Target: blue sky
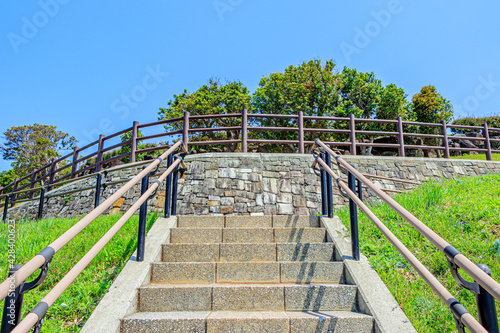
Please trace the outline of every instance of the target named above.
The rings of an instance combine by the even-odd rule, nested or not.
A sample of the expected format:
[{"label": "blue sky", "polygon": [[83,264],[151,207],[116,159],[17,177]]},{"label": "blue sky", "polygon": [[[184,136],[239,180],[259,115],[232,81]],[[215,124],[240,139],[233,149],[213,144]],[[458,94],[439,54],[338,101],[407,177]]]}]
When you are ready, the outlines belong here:
[{"label": "blue sky", "polygon": [[[211,77],[241,81],[254,92],[261,77],[273,72],[282,71],[289,65],[316,58],[334,60],[340,68],[347,66],[374,73],[386,84],[393,83],[405,89],[410,97],[424,85],[433,84],[455,107],[457,116],[473,115],[478,116],[497,114],[500,103],[500,70],[499,63],[500,39],[498,17],[500,2],[491,0],[477,1],[416,1],[406,0],[374,1],[289,1],[273,0],[135,1],[26,0],[0,2],[0,41],[0,129],[2,133],[11,126],[38,123],[56,125],[61,130],[74,135],[82,144],[98,137],[98,133],[109,134],[130,126],[134,120],[144,123],[157,120],[158,108],[166,105],[173,95],[186,89],[194,91]],[[1,160],[0,170],[9,169],[10,161]]]}]

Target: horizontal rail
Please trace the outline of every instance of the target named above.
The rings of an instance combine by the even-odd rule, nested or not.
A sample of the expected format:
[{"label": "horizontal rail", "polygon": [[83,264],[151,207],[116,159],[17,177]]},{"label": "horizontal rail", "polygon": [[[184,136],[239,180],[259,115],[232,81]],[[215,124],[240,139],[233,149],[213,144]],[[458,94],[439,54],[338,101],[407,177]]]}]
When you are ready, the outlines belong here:
[{"label": "horizontal rail", "polygon": [[252,130],[267,131],[293,131],[295,132],[299,129],[295,127],[265,127],[247,126],[248,130]]},{"label": "horizontal rail", "polygon": [[[164,181],[167,176],[171,173],[180,162],[178,158],[172,164],[160,177],[157,182],[153,183],[147,190],[108,231],[59,282],[52,289],[38,304],[46,304],[46,310],[48,310],[69,286],[97,255],[112,238],[125,224],[140,207],[150,196],[158,188],[160,183]],[[16,327],[11,333],[26,333],[41,319],[36,313],[30,312]]]},{"label": "horizontal rail", "polygon": [[338,121],[349,121],[350,118],[346,117],[342,117],[318,116],[303,116],[303,119],[306,120],[319,120]]},{"label": "horizontal rail", "polygon": [[120,135],[124,134],[133,130],[133,127],[129,127],[129,128],[124,129],[120,131],[109,135],[105,137],[104,138],[105,141],[113,138]]},{"label": "horizontal rail", "polygon": [[138,129],[143,128],[160,125],[174,122],[178,121],[182,121],[184,119],[181,117],[177,117],[175,118],[167,119],[149,123],[143,124],[139,124],[137,127]]},{"label": "horizontal rail", "polygon": [[140,137],[137,138],[137,141],[142,141],[146,140],[151,139],[168,136],[179,134],[182,134],[182,130],[175,130],[177,131],[173,131],[162,133],[156,134]]},{"label": "horizontal rail", "polygon": [[299,143],[298,140],[260,140],[248,139],[248,143],[254,143],[273,144],[297,144]]},{"label": "horizontal rail", "polygon": [[351,132],[349,130],[335,129],[330,129],[308,128],[304,128],[304,132],[319,133],[336,133],[347,134]]},{"label": "horizontal rail", "polygon": [[[392,120],[378,119],[374,119],[368,118],[370,119],[358,118],[354,118],[355,123],[373,123],[391,124],[396,124],[399,122],[396,120]],[[347,119],[349,119],[348,117]]]},{"label": "horizontal rail", "polygon": [[163,145],[165,146],[160,146],[147,148],[141,149],[136,151],[136,153],[141,153],[155,151],[167,149],[172,146],[170,145]]},{"label": "horizontal rail", "polygon": [[[408,249],[383,223],[343,181],[339,181],[341,178],[333,172],[322,159],[317,158],[316,160],[321,164],[322,168],[332,176],[343,190],[356,204],[375,225],[396,249],[410,264],[418,273],[423,279],[448,307],[455,313],[453,310],[459,303],[452,295],[439,281]],[[460,321],[473,332],[479,332],[488,333],[468,311],[459,315]]]},{"label": "horizontal rail", "polygon": [[[212,141],[201,141],[193,142],[189,141],[188,144],[189,146],[198,145],[221,145],[233,143],[238,143],[241,141],[239,140],[216,140]],[[247,141],[250,142],[250,140]]]},{"label": "horizontal rail", "polygon": [[[406,137],[416,137],[431,138],[442,139],[443,137],[443,135],[431,134],[413,133],[403,133],[403,136]],[[452,138],[454,137],[449,137]]]},{"label": "horizontal rail", "polygon": [[132,141],[133,140],[128,140],[124,142],[121,142],[112,146],[106,148],[102,150],[102,153],[104,153],[111,150],[124,146],[131,143]]},{"label": "horizontal rail", "polygon": [[[382,191],[369,180],[332,150],[319,140],[315,142],[324,149],[328,153],[335,158],[340,165],[351,173],[364,184],[399,215],[428,240],[441,251],[446,254],[450,247],[454,249],[451,245],[423,223],[393,199]],[[475,264],[462,254],[458,253],[454,258],[454,262],[471,277],[492,295],[495,299],[500,300],[500,284],[479,268]]]},{"label": "horizontal rail", "polygon": [[241,117],[241,113],[237,113],[233,114],[222,114],[208,115],[204,115],[190,116],[189,119],[196,120],[212,119],[225,118],[237,118]]},{"label": "horizontal rail", "polygon": [[190,133],[197,132],[204,132],[221,131],[225,131],[236,130],[241,131],[241,126],[226,126],[228,127],[223,127],[205,128],[191,128],[187,131]]},{"label": "horizontal rail", "polygon": [[[54,241],[48,246],[56,253],[65,245],[70,241],[99,216],[130,189],[155,168],[164,159],[178,147],[182,144],[180,141],[175,144],[158,158],[156,159],[128,182],[114,193],[102,203],[93,210]],[[7,295],[14,279],[16,287],[24,281],[45,263],[45,258],[42,254],[38,254],[30,260],[10,277],[0,284],[0,300],[3,300]]]},{"label": "horizontal rail", "polygon": [[250,118],[267,118],[286,119],[298,119],[298,115],[292,115],[274,114],[248,114],[247,116]]},{"label": "horizontal rail", "polygon": [[53,186],[57,186],[61,185],[78,181],[88,178],[94,177],[97,176],[98,173],[93,173],[95,174],[91,174],[82,176],[65,181],[60,181],[54,182],[47,185]]},{"label": "horizontal rail", "polygon": [[60,193],[57,193],[45,195],[45,198],[50,198],[55,197],[62,196],[75,193],[96,189],[94,184],[93,186],[91,186],[79,189],[72,190]]}]

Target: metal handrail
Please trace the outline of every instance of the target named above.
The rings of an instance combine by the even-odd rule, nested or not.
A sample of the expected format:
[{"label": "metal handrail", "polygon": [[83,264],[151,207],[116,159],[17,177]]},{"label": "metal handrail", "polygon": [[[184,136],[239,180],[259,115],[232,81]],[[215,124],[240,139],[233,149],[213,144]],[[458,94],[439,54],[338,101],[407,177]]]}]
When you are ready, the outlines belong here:
[{"label": "metal handrail", "polygon": [[123,226],[129,219],[141,206],[160,185],[175,169],[181,163],[181,159],[176,159],[158,179],[148,189],[107,232],[59,282],[52,289],[33,309],[39,308],[43,311],[31,311],[15,328],[11,333],[27,333],[39,320],[43,318],[48,310],[69,286],[97,255],[111,239]]},{"label": "metal handrail", "polygon": [[495,299],[500,300],[500,284],[483,271],[436,233],[389,196],[382,191],[362,174],[343,159],[320,140],[316,140],[316,144],[322,148],[326,152],[335,158],[340,165],[351,173],[364,184],[397,213],[433,244],[449,258],[459,267],[465,271],[472,278],[489,292]]},{"label": "metal handrail", "polygon": [[329,173],[335,180],[349,198],[353,200],[397,250],[410,264],[441,299],[452,311],[455,316],[468,328],[473,332],[482,332],[487,333],[483,326],[464,308],[439,281],[408,249],[383,223],[343,181],[343,179],[338,175],[320,158],[315,159],[321,165],[322,169]]},{"label": "metal handrail", "polygon": [[[106,210],[108,208],[121,197],[133,186],[138,183],[141,179],[147,175],[169,155],[183,143],[179,141],[168,150],[146,167],[132,179],[103,202],[49,245],[46,249],[51,252],[56,253]],[[16,281],[14,287],[18,286],[43,265],[46,263],[47,259],[44,250],[30,260],[21,268],[10,277],[0,284],[0,300],[2,300],[8,295],[12,285],[12,280]]]}]

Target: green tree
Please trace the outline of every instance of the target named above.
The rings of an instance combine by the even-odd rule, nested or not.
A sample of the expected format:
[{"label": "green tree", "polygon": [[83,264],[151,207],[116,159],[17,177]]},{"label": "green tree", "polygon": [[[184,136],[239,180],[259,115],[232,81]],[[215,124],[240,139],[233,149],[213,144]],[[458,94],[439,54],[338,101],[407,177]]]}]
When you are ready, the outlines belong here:
[{"label": "green tree", "polygon": [[[214,79],[210,79],[208,84],[201,87],[192,94],[186,90],[182,93],[178,95],[174,95],[174,99],[168,102],[168,108],[160,108],[159,115],[159,120],[181,117],[184,111],[189,111],[191,116],[202,115],[225,114],[231,114],[240,113],[243,109],[251,107],[251,97],[248,89],[240,82],[228,82],[222,85],[219,80]],[[212,131],[189,133],[190,140],[202,141],[223,140],[239,140],[240,130],[222,130],[220,131]],[[238,118],[213,118],[202,120],[195,120],[191,119],[189,124],[190,128],[210,128],[219,127],[240,126],[241,122]],[[166,131],[174,131],[182,128],[182,122],[174,122],[165,125]],[[236,143],[226,145],[230,151],[236,151],[238,147]]]},{"label": "green tree", "polygon": [[15,172],[14,169],[9,169],[11,170],[8,170],[0,172],[0,188],[5,186],[14,182],[15,178],[19,178],[18,177]]},{"label": "green tree", "polygon": [[[256,113],[265,114],[297,115],[298,111],[302,111],[305,116],[330,116],[335,115],[334,111],[339,105],[340,100],[339,83],[339,78],[334,62],[330,59],[323,64],[320,59],[304,62],[297,66],[290,65],[283,73],[272,73],[268,76],[261,79],[258,87],[253,97],[253,105]],[[297,140],[297,132],[260,131],[254,134],[261,139]],[[263,118],[260,122],[260,126],[271,127],[297,127],[297,119],[275,118]],[[304,120],[304,128],[330,128],[334,126],[334,121],[316,120]],[[315,133],[305,133],[305,139],[310,140],[316,137],[320,137],[325,140],[329,140],[332,136],[328,134],[319,135]]]},{"label": "green tree", "polygon": [[428,85],[421,88],[421,91],[412,97],[412,101],[413,111],[418,122],[437,123],[441,122],[443,120],[447,122],[451,121],[453,119],[454,111],[451,102],[438,93],[435,86],[431,85]]},{"label": "green tree", "polygon": [[[60,150],[73,148],[77,141],[75,138],[66,133],[56,130],[56,126],[44,125],[36,123],[32,125],[14,126],[4,132],[4,144],[0,146],[0,150],[3,155],[3,159],[13,161],[12,166],[16,175],[23,176],[51,162],[52,158],[61,156],[59,153]],[[40,175],[46,174],[50,169],[46,169]]]}]

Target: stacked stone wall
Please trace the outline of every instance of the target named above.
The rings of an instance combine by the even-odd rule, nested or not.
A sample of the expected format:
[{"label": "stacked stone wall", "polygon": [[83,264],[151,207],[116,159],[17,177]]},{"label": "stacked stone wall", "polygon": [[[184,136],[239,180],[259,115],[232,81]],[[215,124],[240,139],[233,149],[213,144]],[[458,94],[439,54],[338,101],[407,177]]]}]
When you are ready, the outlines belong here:
[{"label": "stacked stone wall", "polygon": [[[279,215],[283,214],[316,215],[321,209],[320,179],[312,171],[310,167],[313,162],[312,155],[288,154],[278,154],[208,153],[187,156],[185,160],[188,168],[184,179],[179,181],[177,211],[178,215]],[[419,158],[352,156],[343,156],[343,158],[354,165],[359,171],[376,175],[421,181],[451,179],[467,176],[479,176],[490,173],[500,173],[500,162]],[[84,215],[93,210],[95,190],[91,190],[47,199],[44,211],[44,217],[68,217]],[[140,195],[140,181],[109,209],[105,214],[113,214],[126,211]],[[18,219],[35,217],[38,211],[38,201],[19,204],[9,210],[9,216]],[[134,166],[133,168],[115,171],[109,169],[104,178],[104,182],[129,179],[140,171],[143,166]],[[163,212],[166,185],[162,184],[156,196],[148,201],[148,209]],[[374,180],[375,185],[394,190],[410,190],[416,185],[383,180]],[[91,186],[96,183],[94,178],[89,178],[46,193],[62,192]],[[334,206],[344,206],[346,200],[334,185],[333,190]],[[101,194],[101,202],[110,196],[123,184],[104,187]],[[374,200],[371,192],[365,192],[365,199]],[[166,169],[164,165],[158,169],[160,173]],[[332,165],[333,170],[338,171],[337,165]]]}]

